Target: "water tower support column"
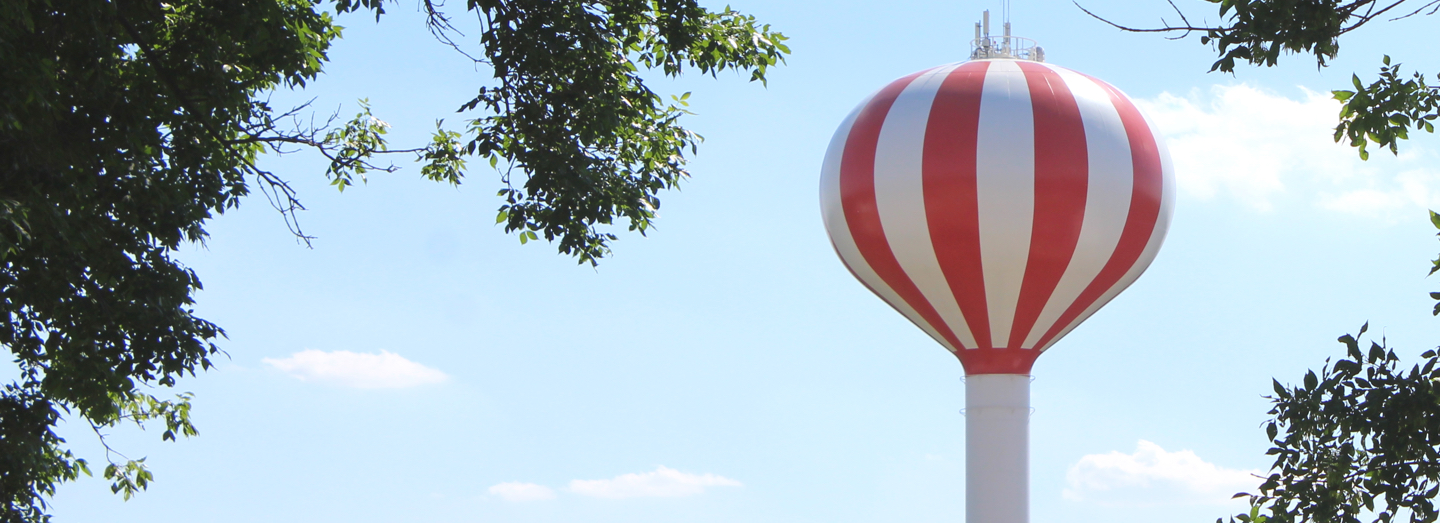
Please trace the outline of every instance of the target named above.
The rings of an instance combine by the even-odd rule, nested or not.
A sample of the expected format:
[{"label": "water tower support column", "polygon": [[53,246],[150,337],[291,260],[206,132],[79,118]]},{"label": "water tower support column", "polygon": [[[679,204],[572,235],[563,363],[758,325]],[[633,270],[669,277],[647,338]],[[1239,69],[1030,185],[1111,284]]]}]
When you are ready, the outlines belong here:
[{"label": "water tower support column", "polygon": [[967,375],[966,382],[966,475],[967,523],[1028,523],[1028,423],[1030,415],[1029,391],[1031,379],[1030,375],[1000,374]]}]

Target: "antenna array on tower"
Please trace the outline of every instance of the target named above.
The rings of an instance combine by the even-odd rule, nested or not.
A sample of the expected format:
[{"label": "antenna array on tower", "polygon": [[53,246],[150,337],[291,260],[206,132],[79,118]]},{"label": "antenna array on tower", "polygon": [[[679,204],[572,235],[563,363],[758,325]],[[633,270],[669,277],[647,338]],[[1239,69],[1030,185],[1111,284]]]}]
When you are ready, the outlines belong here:
[{"label": "antenna array on tower", "polygon": [[1009,1],[1002,3],[1003,36],[990,36],[990,10],[983,11],[982,21],[975,23],[975,38],[971,43],[971,52],[970,59],[1014,59],[1044,62],[1044,50],[1032,39],[1012,36],[1009,12]]}]

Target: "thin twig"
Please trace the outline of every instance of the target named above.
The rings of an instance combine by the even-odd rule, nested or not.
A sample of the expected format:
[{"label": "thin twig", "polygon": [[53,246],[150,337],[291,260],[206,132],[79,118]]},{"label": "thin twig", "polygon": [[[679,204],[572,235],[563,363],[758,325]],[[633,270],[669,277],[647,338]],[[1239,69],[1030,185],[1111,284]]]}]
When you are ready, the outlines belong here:
[{"label": "thin twig", "polygon": [[[1163,28],[1147,29],[1134,28],[1121,25],[1099,16],[1080,5],[1077,0],[1072,0],[1075,6],[1080,9],[1088,15],[1113,27],[1129,32],[1152,33],[1182,31],[1188,33],[1194,31],[1220,31],[1222,28],[1184,26],[1168,26]],[[1182,21],[1188,24],[1188,19],[1185,19],[1182,12]],[[1175,5],[1171,2],[1172,7]]]},{"label": "thin twig", "polygon": [[175,95],[179,103],[184,110],[198,120],[203,129],[235,158],[240,158],[242,167],[273,188],[280,187],[287,200],[286,204],[281,204],[271,192],[265,190],[265,185],[260,186],[274,208],[281,212],[289,230],[308,247],[313,247],[311,242],[314,238],[304,234],[293,214],[297,210],[305,210],[296,197],[295,191],[285,182],[267,171],[258,168],[252,161],[233,149],[231,145],[226,143],[224,134],[215,129],[212,122],[206,117],[206,113],[197,111],[192,107],[183,90],[178,87],[165,68],[161,66],[150,53],[150,45],[129,22],[116,6],[114,11],[117,20],[122,27],[135,42],[142,60],[148,63],[160,79]]},{"label": "thin twig", "polygon": [[1376,0],[1368,0],[1371,9],[1365,16],[1359,16],[1360,20],[1352,25],[1344,28],[1337,32],[1337,35],[1344,34],[1354,30],[1364,25],[1374,18],[1379,16],[1404,3],[1409,0],[1398,0],[1388,6],[1383,8],[1378,11],[1373,11]]},{"label": "thin twig", "polygon": [[478,58],[461,48],[459,44],[451,37],[450,32],[462,37],[466,35],[452,25],[450,18],[443,13],[444,1],[424,0],[419,6],[427,15],[426,25],[432,36],[442,43],[450,47],[473,62],[492,65],[487,59]]},{"label": "thin twig", "polygon": [[1391,19],[1388,21],[1395,21],[1411,17],[1423,11],[1428,7],[1435,6],[1435,8],[1425,15],[1434,15],[1438,9],[1440,11],[1440,0],[1432,0],[1408,14]]}]

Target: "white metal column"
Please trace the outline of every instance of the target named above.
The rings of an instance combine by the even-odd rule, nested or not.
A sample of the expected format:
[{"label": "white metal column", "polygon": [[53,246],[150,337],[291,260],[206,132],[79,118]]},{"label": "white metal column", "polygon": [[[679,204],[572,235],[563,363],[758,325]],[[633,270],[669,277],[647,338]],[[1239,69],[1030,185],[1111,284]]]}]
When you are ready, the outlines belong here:
[{"label": "white metal column", "polygon": [[990,374],[967,376],[966,381],[966,519],[967,523],[1028,523],[1028,423],[1030,415],[1029,391],[1031,379],[1029,375]]}]

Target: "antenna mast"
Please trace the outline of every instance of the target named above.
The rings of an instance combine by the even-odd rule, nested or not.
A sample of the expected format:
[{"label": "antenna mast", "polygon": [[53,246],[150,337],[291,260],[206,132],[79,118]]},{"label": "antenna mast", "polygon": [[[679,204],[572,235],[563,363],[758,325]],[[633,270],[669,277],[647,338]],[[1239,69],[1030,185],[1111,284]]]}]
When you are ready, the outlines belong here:
[{"label": "antenna mast", "polygon": [[1024,60],[1043,62],[1045,58],[1044,51],[1033,39],[1012,36],[1010,16],[1011,9],[1009,0],[1003,0],[1002,5],[1002,36],[991,36],[990,27],[990,12],[986,9],[982,14],[982,20],[975,25],[975,38],[971,43],[970,60],[992,59],[1001,59]]}]

